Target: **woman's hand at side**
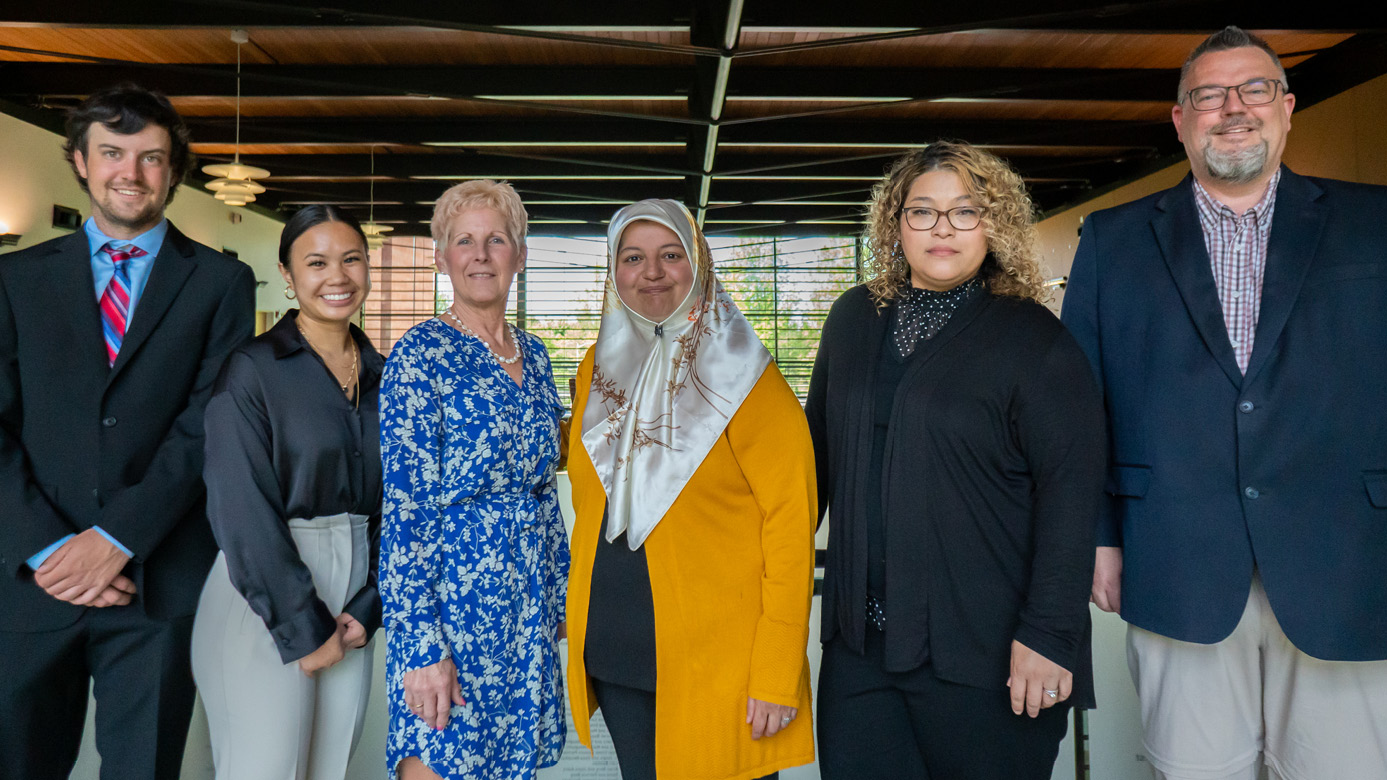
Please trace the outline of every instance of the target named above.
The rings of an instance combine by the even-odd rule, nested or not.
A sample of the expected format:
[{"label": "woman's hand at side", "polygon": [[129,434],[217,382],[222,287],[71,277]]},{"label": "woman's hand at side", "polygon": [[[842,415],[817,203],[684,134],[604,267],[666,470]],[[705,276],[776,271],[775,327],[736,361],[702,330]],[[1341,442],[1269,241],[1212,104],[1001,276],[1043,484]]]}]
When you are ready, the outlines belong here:
[{"label": "woman's hand at side", "polygon": [[454,664],[450,658],[446,658],[435,664],[406,672],[403,677],[404,700],[407,707],[433,729],[443,729],[449,723],[451,705],[465,705]]},{"label": "woman's hand at side", "polygon": [[[1072,673],[1021,643],[1013,640],[1011,654],[1011,675],[1008,680],[1012,709],[1018,716],[1024,711],[1034,719],[1042,709],[1051,707],[1068,699],[1072,693],[1073,679]],[[1057,692],[1053,697],[1047,691]]]},{"label": "woman's hand at side", "polygon": [[751,725],[751,735],[753,739],[772,736],[790,723],[797,715],[797,708],[784,705],[779,705],[749,697],[747,705],[747,723]]},{"label": "woman's hand at side", "polygon": [[333,634],[318,648],[298,661],[301,671],[307,676],[312,677],[316,673],[331,667],[343,659],[347,647],[344,642],[345,634],[345,629],[340,620]]}]

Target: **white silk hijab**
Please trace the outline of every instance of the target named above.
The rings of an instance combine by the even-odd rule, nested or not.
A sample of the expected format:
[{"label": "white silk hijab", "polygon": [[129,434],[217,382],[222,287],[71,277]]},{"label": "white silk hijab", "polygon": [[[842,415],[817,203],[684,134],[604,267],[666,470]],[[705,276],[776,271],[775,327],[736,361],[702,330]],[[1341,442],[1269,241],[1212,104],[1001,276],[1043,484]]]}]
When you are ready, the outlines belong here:
[{"label": "white silk hijab", "polygon": [[[581,424],[582,441],[606,492],[609,543],[625,531],[630,549],[640,548],[705,458],[772,359],[769,352],[713,274],[712,263],[691,213],[674,200],[650,199],[622,208],[612,219],[608,233],[608,273],[590,391]],[[649,220],[672,230],[681,240],[694,271],[694,282],[684,301],[663,321],[656,323],[638,314],[622,301],[613,276],[623,231],[636,220]]]}]

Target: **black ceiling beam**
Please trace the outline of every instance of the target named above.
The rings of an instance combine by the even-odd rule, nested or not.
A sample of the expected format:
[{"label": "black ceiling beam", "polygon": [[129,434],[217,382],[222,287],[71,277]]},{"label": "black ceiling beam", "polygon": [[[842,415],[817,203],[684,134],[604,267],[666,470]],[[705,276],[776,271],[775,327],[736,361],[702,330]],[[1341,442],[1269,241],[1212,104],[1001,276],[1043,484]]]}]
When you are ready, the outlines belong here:
[{"label": "black ceiling beam", "polygon": [[[456,94],[515,95],[600,95],[617,99],[631,95],[659,95],[683,98],[688,93],[693,67],[589,67],[481,66],[294,65],[246,64],[242,70],[242,96],[247,97],[333,97]],[[105,84],[133,81],[173,96],[236,96],[236,66],[215,64],[2,62],[0,92],[11,95],[84,96]]]},{"label": "black ceiling beam", "polygon": [[[697,67],[583,67],[565,68],[522,66],[244,65],[242,77],[244,97],[333,97],[421,95],[606,96],[615,99],[631,96],[655,95],[690,99],[691,114],[709,120],[719,74],[726,70],[722,96],[819,98],[838,97],[934,99],[952,97],[993,97],[1044,100],[1172,100],[1178,78],[1177,69],[1031,69],[975,67],[921,68],[738,67],[735,73],[711,60]],[[210,64],[19,62],[0,62],[0,96],[84,96],[104,84],[133,81],[172,96],[235,97],[235,66]]]},{"label": "black ceiling beam", "polygon": [[[464,4],[439,3],[434,0],[392,0],[386,16],[378,0],[333,0],[329,6],[318,2],[228,2],[224,0],[127,0],[118,4],[105,0],[66,0],[61,3],[7,3],[0,11],[0,25],[84,26],[138,28],[219,27],[295,27],[412,26],[428,19],[441,24],[575,28],[689,26],[689,3],[676,0],[657,0],[616,6],[600,3],[517,3],[512,0],[473,0]],[[1062,26],[1026,28],[1127,32],[1212,32],[1231,22],[1225,1],[1097,3],[1087,0],[1052,0],[1044,5],[1046,14],[1069,13]],[[748,0],[742,23],[748,27],[816,28],[915,28],[923,22],[919,3],[908,0],[876,0],[868,4],[785,3],[774,0]],[[1307,30],[1387,30],[1386,9],[1379,5],[1327,4],[1308,13],[1304,4],[1272,3],[1238,9],[1235,21],[1248,29]],[[1009,19],[1017,27],[1027,18],[1044,19],[1034,2],[1023,0],[995,0],[991,2],[931,7],[927,18],[931,27],[966,25],[974,29],[994,28]]]},{"label": "black ceiling beam", "polygon": [[[242,117],[240,142],[261,144],[328,143],[388,143],[403,144],[464,143],[470,141],[567,144],[622,143],[685,143],[691,127],[617,120],[584,120],[549,122],[510,118],[430,118],[371,119],[297,117]],[[232,143],[235,139],[235,121],[229,117],[186,117],[195,143]]]},{"label": "black ceiling beam", "polygon": [[[720,130],[720,144],[771,143],[832,146],[864,143],[912,146],[944,138],[962,138],[981,144],[1087,145],[1098,146],[1155,146],[1171,137],[1168,121],[1034,120],[908,120],[820,121],[792,119],[775,122],[727,125]],[[242,119],[241,143],[288,144],[311,142],[401,144],[495,142],[571,144],[696,142],[690,127],[655,125],[617,120],[549,122],[509,119],[448,119],[370,120],[281,117],[249,117]],[[188,117],[194,143],[225,144],[235,141],[234,120],[227,118]],[[377,157],[401,155],[378,152]]]},{"label": "black ceiling beam", "polygon": [[1289,70],[1287,75],[1292,93],[1296,95],[1296,109],[1301,110],[1387,73],[1387,33],[1372,33],[1356,35]]},{"label": "black ceiling beam", "polygon": [[877,0],[865,4],[785,3],[774,0],[749,0],[743,23],[749,27],[833,28],[887,28],[1036,29],[1156,33],[1211,33],[1233,22],[1249,30],[1293,30],[1344,31],[1387,29],[1387,9],[1380,5],[1332,4],[1315,7],[1312,13],[1299,3],[1268,3],[1246,6],[1232,12],[1222,0],[1096,3],[1091,0],[1051,0],[1040,6],[1028,0],[995,0],[985,3],[966,3],[931,6],[928,15],[922,15],[919,3],[908,0]]},{"label": "black ceiling beam", "polygon": [[422,20],[463,25],[475,25],[595,28],[614,26],[647,27],[679,26],[688,24],[687,5],[677,0],[654,0],[615,7],[598,3],[518,3],[513,0],[470,0],[466,3],[440,3],[435,0],[393,0],[388,5],[389,16],[380,16],[385,9],[378,0],[332,0],[329,8],[317,2],[230,2],[214,0],[126,0],[117,4],[104,0],[65,0],[61,3],[8,3],[0,13],[0,24],[145,28],[194,27],[331,27],[417,25]]},{"label": "black ceiling beam", "polygon": [[1027,120],[910,120],[843,122],[817,122],[806,120],[787,120],[780,122],[730,126],[723,128],[722,145],[754,143],[794,143],[804,145],[825,145],[864,143],[914,146],[946,138],[959,138],[981,145],[1100,146],[1144,147],[1157,145],[1171,135],[1168,122]]},{"label": "black ceiling beam", "polygon": [[690,116],[703,121],[704,125],[692,134],[687,149],[688,164],[701,174],[689,178],[686,202],[693,210],[698,223],[702,225],[711,185],[711,177],[718,149],[721,117],[726,101],[732,65],[732,55],[737,49],[745,0],[699,0],[694,5],[694,14],[690,29],[690,40],[696,45],[715,48],[720,54],[715,58],[702,58],[696,64],[696,76],[689,100]]},{"label": "black ceiling beam", "polygon": [[1150,100],[1173,101],[1178,81],[1178,69],[1136,69],[1000,68],[978,67],[926,68],[882,67],[863,68],[797,67],[753,67],[739,63],[728,86],[730,96],[792,96],[814,101],[818,96],[841,97],[932,99],[955,97],[988,97],[1041,100]]},{"label": "black ceiling beam", "polygon": [[[592,158],[589,163],[479,154],[399,154],[377,155],[374,162],[376,176],[393,179],[442,176],[462,178],[480,177],[565,180],[570,177],[641,181],[667,179],[698,174],[680,168],[683,156],[641,157],[653,163],[645,166],[633,166],[608,158]],[[716,180],[728,176],[762,176],[804,179],[816,176],[878,176],[897,152],[887,152],[800,162],[782,155],[724,154],[719,163],[721,170],[706,174]],[[367,155],[310,154],[266,155],[258,154],[244,156],[245,162],[270,169],[273,177],[301,177],[305,180],[368,176],[371,160]],[[1029,158],[1051,166],[1059,162],[1074,162],[1047,156]],[[223,155],[202,155],[204,161],[221,161],[230,157]],[[1126,158],[1143,158],[1151,154],[1122,154]],[[669,167],[653,164],[662,162]]]},{"label": "black ceiling beam", "polygon": [[[603,177],[639,176],[644,178],[687,175],[688,171],[682,168],[683,156],[642,157],[648,164],[642,168],[626,164],[625,159],[609,159],[593,156],[588,164],[570,161],[482,154],[377,154],[374,159],[374,174],[381,177],[404,178],[427,176],[450,176],[471,177],[497,175],[524,176],[553,176],[556,180],[566,176]],[[363,177],[371,174],[371,158],[367,155],[309,154],[257,155],[243,155],[244,162],[268,168],[276,176],[343,177]],[[230,155],[199,155],[205,161],[229,160]]]}]

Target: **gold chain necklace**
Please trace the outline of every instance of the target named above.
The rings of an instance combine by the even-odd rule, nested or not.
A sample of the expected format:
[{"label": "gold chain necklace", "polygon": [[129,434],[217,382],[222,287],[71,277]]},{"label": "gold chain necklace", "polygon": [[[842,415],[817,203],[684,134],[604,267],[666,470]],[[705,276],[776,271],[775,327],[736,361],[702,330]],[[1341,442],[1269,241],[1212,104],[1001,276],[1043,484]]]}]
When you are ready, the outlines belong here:
[{"label": "gold chain necklace", "polygon": [[[355,397],[355,405],[359,407],[360,396],[359,389],[359,375],[358,371],[359,359],[359,349],[353,338],[351,344],[353,357],[350,372],[351,379],[346,383],[339,383],[339,386],[344,394],[350,395],[353,387],[357,390]],[[316,347],[308,336],[297,317],[295,321],[301,335],[311,350],[315,352],[326,366],[328,361],[323,357],[324,353]],[[337,378],[334,374],[334,382]]]}]

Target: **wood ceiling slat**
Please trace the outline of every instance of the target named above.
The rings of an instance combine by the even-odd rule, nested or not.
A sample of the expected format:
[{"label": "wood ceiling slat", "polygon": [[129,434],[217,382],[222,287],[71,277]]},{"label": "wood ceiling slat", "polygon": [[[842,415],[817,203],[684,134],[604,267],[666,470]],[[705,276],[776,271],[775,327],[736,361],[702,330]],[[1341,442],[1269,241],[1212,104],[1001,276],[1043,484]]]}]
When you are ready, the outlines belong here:
[{"label": "wood ceiling slat", "polygon": [[[413,27],[365,28],[252,28],[248,30],[252,42],[243,46],[243,62],[309,65],[346,64],[445,65],[540,65],[674,66],[692,64],[692,56],[571,42],[540,40],[485,33]],[[144,62],[235,64],[236,51],[226,28],[145,29],[0,27],[0,45]],[[607,31],[590,36],[687,46],[688,32],[633,32]],[[49,57],[0,50],[0,60],[25,61],[60,61]]]},{"label": "wood ceiling slat", "polygon": [[[359,98],[243,98],[241,104],[243,117],[364,118],[391,118],[474,117],[555,118],[555,110],[538,107],[530,108],[460,100],[399,97]],[[545,105],[568,106],[658,116],[688,117],[687,101],[598,100],[594,101],[545,101]],[[235,98],[194,96],[172,97],[173,104],[186,117],[234,117]]]},{"label": "wood ceiling slat", "polygon": [[[378,154],[448,154],[449,149],[442,147],[378,144],[243,144],[239,147],[241,154],[247,156],[297,154],[311,155],[332,154],[354,154],[369,155],[373,150]],[[676,148],[667,145],[659,146],[604,145],[568,146],[521,146],[489,145],[485,147],[487,152],[571,157],[594,154],[613,155],[668,155],[673,151],[682,151],[683,143]],[[191,146],[193,152],[200,155],[231,156],[236,150],[235,144],[217,143],[199,143],[195,141]]]},{"label": "wood ceiling slat", "polygon": [[[1064,100],[1024,100],[987,98],[961,101],[910,102],[901,105],[883,104],[855,111],[851,115],[854,120],[889,119],[947,119],[1054,120],[1064,119],[1088,121],[1154,121],[1170,118],[1170,101]],[[840,102],[806,101],[765,102],[729,100],[723,119],[735,119],[842,107]]]},{"label": "wood ceiling slat", "polygon": [[[985,30],[855,44],[818,50],[737,59],[736,67],[820,66],[831,67],[874,67],[886,61],[897,67],[969,67],[1060,68],[1178,68],[1206,34],[1133,34],[1024,30]],[[1259,31],[1278,52],[1294,52],[1328,48],[1350,37],[1349,33],[1313,33],[1263,30]],[[750,39],[763,42],[751,46],[744,30],[742,42],[745,50],[795,42],[772,33],[752,33]],[[1299,60],[1286,62],[1288,68]]]},{"label": "wood ceiling slat", "polygon": [[[828,200],[862,202],[882,170],[901,149],[947,136],[966,138],[1012,160],[1028,179],[1038,205],[1047,209],[1137,173],[1154,158],[1179,148],[1168,122],[1176,70],[1204,34],[1164,30],[1169,21],[1204,20],[1218,3],[1181,2],[1180,12],[1154,13],[1166,5],[1139,0],[1096,18],[1077,0],[1007,0],[930,9],[923,20],[918,2],[880,0],[870,6],[787,10],[766,0],[746,0],[741,36],[726,81],[709,79],[717,60],[690,53],[403,24],[411,13],[465,26],[480,19],[580,20],[618,15],[587,4],[474,0],[463,9],[420,0],[334,0],[332,9],[270,8],[264,23],[230,24],[234,6],[205,5],[198,16],[171,0],[65,0],[62,20],[36,7],[17,14],[51,26],[10,27],[17,13],[0,9],[0,44],[156,65],[66,62],[32,53],[0,51],[0,98],[53,111],[113,80],[128,78],[168,90],[193,130],[196,151],[210,162],[234,153],[230,26],[249,27],[241,154],[275,172],[260,202],[268,207],[324,199],[358,203],[366,198],[370,150],[376,146],[376,198],[393,203],[377,216],[400,219],[402,233],[425,232],[430,202],[452,182],[409,177],[489,175],[511,177],[527,200],[698,198],[710,175],[711,217],[803,219],[853,211],[853,206],[723,205],[719,201],[768,201],[821,194]],[[1262,30],[1279,52],[1337,49],[1325,59],[1353,73],[1339,72],[1312,56],[1302,70],[1306,103],[1351,86],[1363,74],[1381,72],[1371,32],[1354,40],[1348,12],[1336,8],[1294,22],[1340,31]],[[725,17],[710,3],[691,18],[685,5],[654,0],[666,10],[654,15],[646,5],[621,15],[669,22],[649,29],[562,29],[562,34],[601,37],[655,47],[720,47]],[[910,24],[975,24],[975,30],[759,55],[755,51],[886,32],[904,18]],[[613,204],[536,203],[536,217],[584,219],[573,231],[599,231]],[[540,96],[544,103],[410,98],[405,94]],[[1056,11],[1054,30],[987,29],[989,19],[1018,25]],[[725,85],[727,99],[716,131],[690,120],[704,116]],[[1290,17],[1270,9],[1250,11],[1245,24],[1263,23]],[[826,228],[788,225],[756,232],[822,231]],[[801,23],[795,30],[775,27],[788,13]],[[897,105],[867,99],[896,96],[914,99]],[[371,13],[400,14],[373,27]],[[607,112],[613,116],[582,116],[571,109]],[[420,145],[465,141],[471,148]],[[562,94],[600,99],[550,101]],[[172,27],[152,28],[149,21],[167,19]],[[705,138],[718,139],[706,156]]]},{"label": "wood ceiling slat", "polygon": [[328,26],[389,26],[428,20],[442,24],[544,26],[557,26],[567,30],[622,26],[661,29],[672,24],[687,25],[688,6],[680,0],[648,0],[622,6],[620,25],[613,25],[609,4],[573,2],[540,2],[518,3],[513,0],[469,0],[465,3],[442,3],[437,0],[394,0],[386,5],[376,0],[334,0],[330,6],[306,2],[254,3],[214,3],[179,0],[124,0],[120,4],[104,0],[65,0],[61,3],[12,3],[0,11],[0,23],[70,26],[79,24],[138,28],[215,26],[228,28],[269,25],[310,28]]}]

